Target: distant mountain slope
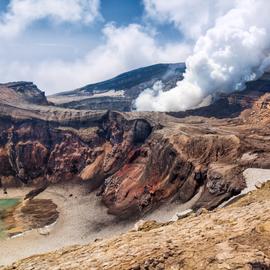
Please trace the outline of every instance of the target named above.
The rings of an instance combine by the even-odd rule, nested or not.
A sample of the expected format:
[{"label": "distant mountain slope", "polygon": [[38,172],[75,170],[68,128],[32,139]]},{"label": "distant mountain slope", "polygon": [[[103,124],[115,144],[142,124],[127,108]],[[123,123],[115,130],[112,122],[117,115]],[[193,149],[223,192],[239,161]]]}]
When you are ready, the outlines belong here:
[{"label": "distant mountain slope", "polygon": [[168,90],[175,86],[177,81],[182,79],[183,74],[185,70],[185,63],[179,63],[177,64],[158,64],[133,70],[119,75],[114,78],[98,83],[90,84],[75,90],[59,93],[52,96],[48,97],[49,100],[57,105],[67,108],[82,109],[107,109],[123,111],[130,111],[132,107],[132,103],[142,91],[153,86],[158,81],[162,81],[166,90]]},{"label": "distant mountain slope", "polygon": [[14,102],[18,104],[21,103],[29,103],[37,105],[49,105],[44,93],[38,89],[36,85],[31,82],[25,82],[21,81],[19,82],[12,82],[4,84],[0,84],[0,102],[7,103]]},{"label": "distant mountain slope", "polygon": [[257,100],[261,97],[270,92],[270,72],[266,72],[262,77],[257,80],[246,83],[246,89],[242,91],[236,91],[232,93],[228,94],[221,94],[208,106],[190,110],[177,112],[170,112],[167,114],[180,118],[185,117],[191,115],[196,116],[211,117],[222,118],[235,117],[239,116],[244,109],[250,109]]}]

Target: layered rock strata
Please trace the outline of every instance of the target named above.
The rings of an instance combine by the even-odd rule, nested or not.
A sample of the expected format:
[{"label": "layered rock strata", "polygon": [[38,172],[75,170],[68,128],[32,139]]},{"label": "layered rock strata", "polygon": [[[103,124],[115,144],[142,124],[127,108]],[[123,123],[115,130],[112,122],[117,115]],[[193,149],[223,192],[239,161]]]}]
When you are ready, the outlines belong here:
[{"label": "layered rock strata", "polygon": [[248,167],[270,168],[270,146],[266,143],[270,135],[268,111],[268,95],[260,94],[248,108],[244,108],[239,116],[234,118],[205,118],[193,111],[192,116],[184,115],[169,115],[162,113],[124,113],[109,111],[93,111],[65,109],[53,106],[44,100],[40,102],[41,92],[32,86],[24,90],[25,94],[21,97],[21,90],[9,85],[0,85],[1,94],[0,115],[0,171],[1,185],[5,188],[16,185],[24,185],[33,186],[33,190],[26,197],[31,199],[41,192],[49,185],[61,182],[87,183],[90,191],[96,190],[102,201],[108,208],[109,213],[123,217],[127,217],[142,214],[153,209],[164,201],[177,200],[183,203],[190,200],[202,186],[203,192],[193,208],[197,209],[203,207],[211,210],[228,198],[239,193],[246,186],[241,172]]}]

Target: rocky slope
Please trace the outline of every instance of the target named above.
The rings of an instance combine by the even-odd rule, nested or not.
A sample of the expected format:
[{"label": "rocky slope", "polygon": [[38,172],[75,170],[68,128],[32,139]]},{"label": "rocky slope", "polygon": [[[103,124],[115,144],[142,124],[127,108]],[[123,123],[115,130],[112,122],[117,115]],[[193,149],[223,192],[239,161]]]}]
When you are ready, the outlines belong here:
[{"label": "rocky slope", "polygon": [[119,76],[103,82],[88,85],[78,89],[71,91],[64,92],[48,97],[50,101],[61,107],[76,109],[99,110],[106,110],[131,111],[133,106],[133,102],[144,89],[150,88],[158,81],[162,81],[164,85],[164,88],[168,90],[175,86],[177,81],[181,80],[185,69],[185,64],[180,63],[178,64],[159,64],[138,69],[121,74]]},{"label": "rocky slope", "polygon": [[[241,172],[248,167],[270,168],[270,146],[266,143],[270,136],[269,121],[269,96],[266,88],[260,90],[251,102],[246,102],[250,97],[250,91],[243,92],[240,100],[233,98],[237,93],[226,97],[226,107],[219,106],[220,110],[226,111],[240,103],[241,109],[235,118],[206,118],[201,116],[201,111],[207,111],[207,108],[191,111],[185,114],[168,115],[163,113],[124,113],[109,111],[92,111],[67,109],[50,106],[42,93],[31,84],[25,87],[26,98],[21,98],[21,90],[7,84],[0,86],[1,95],[0,114],[0,174],[1,184],[5,189],[11,186],[24,184],[34,188],[26,197],[31,199],[49,185],[61,182],[87,183],[90,191],[96,189],[102,201],[108,208],[109,213],[122,217],[140,215],[153,209],[164,201],[177,200],[184,203],[192,198],[202,186],[203,190],[198,201],[193,206],[194,210],[202,207],[212,209],[225,200],[239,193],[246,186]],[[231,116],[235,116],[233,109]]]},{"label": "rocky slope", "polygon": [[[94,110],[114,110],[127,112],[133,109],[135,100],[142,91],[148,88],[152,88],[157,81],[162,81],[164,91],[168,90],[176,86],[177,81],[182,80],[185,69],[185,64],[180,63],[178,64],[159,64],[131,71],[120,75],[112,79],[102,82],[85,86],[76,90],[59,93],[48,97],[49,101],[64,108]],[[180,117],[184,115],[199,115],[207,117],[212,116],[219,117],[228,117],[239,116],[242,110],[251,106],[256,98],[266,92],[270,89],[270,73],[266,73],[261,79],[247,83],[247,89],[243,92],[237,92],[229,96],[222,94],[217,95],[215,102],[205,110],[203,107],[196,110],[178,113],[171,114]]]},{"label": "rocky slope", "polygon": [[181,269],[185,270],[194,269],[222,269],[265,270],[270,269],[270,251],[269,247],[270,237],[270,183],[268,182],[261,189],[249,194],[235,203],[228,207],[211,212],[205,210],[174,222],[163,224],[158,224],[154,222],[148,222],[137,227],[132,231],[119,237],[101,241],[84,246],[73,246],[54,252],[42,255],[33,256],[15,263],[11,266],[2,269],[15,269],[19,270],[36,269],[113,269],[122,270],[131,269],[136,270],[145,269],[168,269],[172,270]]},{"label": "rocky slope", "polygon": [[32,82],[12,82],[10,83],[4,84],[0,84],[1,93],[0,96],[0,102],[2,103],[6,103],[10,102],[14,104],[28,103],[32,104],[41,105],[50,105],[45,96],[45,93],[40,91]]}]

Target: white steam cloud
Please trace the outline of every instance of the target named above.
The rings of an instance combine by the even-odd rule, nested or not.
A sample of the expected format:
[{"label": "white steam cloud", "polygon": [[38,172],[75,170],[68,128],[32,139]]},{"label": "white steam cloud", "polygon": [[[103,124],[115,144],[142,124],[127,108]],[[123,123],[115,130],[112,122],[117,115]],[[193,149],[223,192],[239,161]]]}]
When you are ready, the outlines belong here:
[{"label": "white steam cloud", "polygon": [[199,37],[194,48],[194,53],[186,61],[187,67],[183,81],[178,82],[176,87],[166,92],[162,90],[161,84],[155,85],[154,89],[147,89],[138,97],[135,103],[137,110],[146,111],[180,111],[196,107],[209,95],[214,95],[218,92],[224,92],[228,93],[237,90],[241,90],[245,88],[245,83],[255,79],[262,75],[265,70],[269,67],[270,61],[269,53],[270,51],[270,21],[269,16],[270,4],[270,0],[235,0],[232,7],[223,15],[217,18],[213,27],[208,29],[205,33]]}]

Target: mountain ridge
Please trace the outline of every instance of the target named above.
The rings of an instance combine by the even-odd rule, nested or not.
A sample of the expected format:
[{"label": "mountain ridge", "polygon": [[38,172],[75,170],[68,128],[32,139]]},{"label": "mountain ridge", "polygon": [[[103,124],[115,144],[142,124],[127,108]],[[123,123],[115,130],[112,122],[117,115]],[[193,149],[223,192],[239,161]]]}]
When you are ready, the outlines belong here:
[{"label": "mountain ridge", "polygon": [[174,64],[157,64],[133,70],[123,73],[111,79],[94,84],[90,84],[80,88],[70,91],[63,92],[48,96],[48,100],[59,106],[66,108],[81,109],[108,109],[122,111],[131,111],[134,107],[133,105],[134,101],[139,95],[143,91],[148,88],[152,88],[157,81],[163,81],[164,90],[168,90],[176,86],[177,81],[182,80],[185,69],[185,63],[176,63]]},{"label": "mountain ridge", "polygon": [[[111,90],[115,89],[117,91],[121,90],[124,88],[129,88],[147,80],[149,80],[149,77],[152,78],[151,76],[162,75],[166,74],[168,71],[175,70],[180,73],[183,73],[185,70],[185,63],[161,63],[134,69],[130,70],[120,74],[110,79],[95,83],[89,84],[85,86],[78,88],[74,90],[66,91],[62,91],[51,96],[77,94],[82,91],[89,92],[97,90]],[[138,81],[128,81],[127,85],[123,80],[127,78],[129,79],[134,76],[136,77],[137,74],[139,76]],[[144,74],[143,78],[141,78],[141,74]]]}]

